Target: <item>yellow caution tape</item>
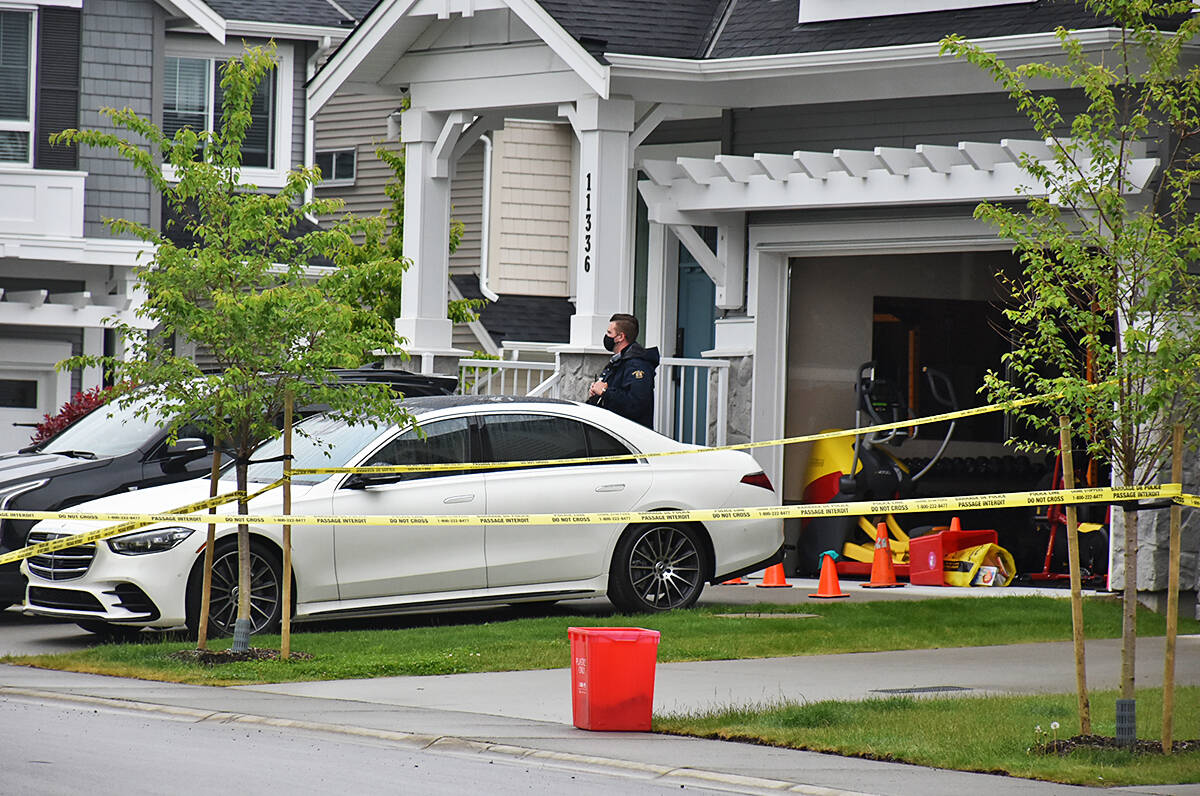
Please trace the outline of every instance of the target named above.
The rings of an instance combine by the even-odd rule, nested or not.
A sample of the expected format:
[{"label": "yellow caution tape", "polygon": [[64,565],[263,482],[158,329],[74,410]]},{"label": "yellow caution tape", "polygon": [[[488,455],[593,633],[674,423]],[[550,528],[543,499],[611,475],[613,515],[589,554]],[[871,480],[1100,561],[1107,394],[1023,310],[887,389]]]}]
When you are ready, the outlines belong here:
[{"label": "yellow caution tape", "polygon": [[691,449],[593,457],[473,463],[450,463],[314,468],[295,468],[290,471],[293,475],[312,474],[389,474],[417,472],[511,469],[576,464],[607,463],[703,453],[713,451],[744,450],[780,446],[846,437],[853,437],[897,429],[948,421],[995,412],[1040,402],[1054,396],[1042,396],[1011,401],[1001,404],[973,408],[861,428],[831,431],[772,440]]},{"label": "yellow caution tape", "polygon": [[1196,508],[1200,508],[1200,496],[1188,494],[1182,494],[1174,498],[1174,502],[1182,505]]},{"label": "yellow caution tape", "polygon": [[[7,564],[44,553],[90,543],[132,531],[163,521],[150,515],[127,515],[120,524],[45,541],[0,555],[0,564]],[[160,516],[175,517],[182,515],[191,515],[192,511],[201,511],[234,501],[241,496],[243,492],[229,492],[228,495],[220,495],[195,503],[189,503]],[[0,519],[9,520],[43,520],[48,518],[43,516],[33,517],[23,515],[30,514],[52,514],[66,519],[65,515],[51,511],[6,511]],[[208,514],[209,522],[214,522],[221,514]],[[108,519],[100,515],[96,515],[97,519]]]},{"label": "yellow caution tape", "polygon": [[[163,522],[204,524],[215,523],[236,523],[260,525],[412,526],[537,525],[572,525],[576,524],[719,521],[843,516],[1022,507],[1051,504],[1129,501],[1182,496],[1180,483],[1137,487],[1053,490],[968,496],[720,509],[625,512],[481,515],[249,515],[187,514],[182,512],[212,505],[210,501],[162,514],[129,514],[125,513],[8,511],[0,512],[0,518],[31,520],[56,519],[67,521],[94,521],[150,524]],[[55,550],[94,542],[120,533],[121,526],[114,526],[37,544],[0,556],[0,565]],[[215,499],[228,503],[229,496]]]},{"label": "yellow caution tape", "polygon": [[[120,524],[50,540],[0,555],[0,566],[34,556],[95,542],[164,521],[178,521],[183,515],[192,516],[192,512],[213,508],[239,499],[245,492],[235,491],[174,509],[158,515],[125,515],[121,516],[93,515],[95,519],[106,521],[120,521]],[[0,519],[47,519],[54,518],[71,519],[66,512],[24,512],[8,511],[0,513]],[[285,479],[280,479],[246,497],[247,502],[262,494],[283,484]],[[205,523],[221,522],[226,515],[208,514],[203,516]],[[53,515],[35,517],[25,515]]]}]

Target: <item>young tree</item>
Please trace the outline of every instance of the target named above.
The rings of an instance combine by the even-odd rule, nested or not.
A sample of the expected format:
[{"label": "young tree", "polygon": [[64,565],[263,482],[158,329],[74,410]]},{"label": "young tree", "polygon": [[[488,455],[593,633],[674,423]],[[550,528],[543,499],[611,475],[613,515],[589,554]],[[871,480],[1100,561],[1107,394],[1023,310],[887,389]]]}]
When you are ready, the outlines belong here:
[{"label": "young tree", "polygon": [[[984,203],[975,212],[1013,242],[1023,269],[1010,283],[1012,302],[1006,312],[1015,341],[1002,372],[988,373],[984,389],[992,402],[1031,396],[1056,396],[1051,400],[1018,412],[1036,429],[1051,432],[1058,414],[1066,415],[1093,459],[1111,463],[1114,480],[1120,485],[1143,485],[1158,479],[1169,455],[1172,423],[1184,423],[1195,439],[1200,413],[1200,287],[1195,270],[1200,247],[1200,223],[1189,205],[1200,168],[1195,144],[1200,128],[1200,72],[1187,58],[1200,23],[1189,3],[1152,0],[1088,0],[1085,5],[1116,32],[1109,47],[1089,50],[1066,30],[1057,31],[1063,55],[1051,61],[1010,66],[991,53],[955,35],[944,40],[942,48],[987,71],[1007,92],[1051,150],[1048,161],[1024,155],[1021,164],[1032,180],[1027,203],[1019,206]],[[1133,699],[1138,536],[1136,512],[1126,509],[1123,519],[1124,604],[1121,695]],[[1149,149],[1158,160],[1157,174],[1137,165]],[[1068,114],[1065,102],[1083,101],[1083,110]]]},{"label": "young tree", "polygon": [[[399,285],[406,265],[396,253],[378,251],[366,258],[342,224],[298,234],[305,216],[335,213],[341,203],[325,200],[304,201],[306,189],[320,179],[315,168],[290,171],[283,188],[273,196],[241,181],[241,149],[251,122],[251,104],[260,81],[274,68],[272,48],[253,48],[224,66],[220,84],[223,91],[221,122],[217,131],[180,130],[170,139],[156,125],[128,110],[105,110],[116,128],[131,136],[96,130],[67,130],[56,141],[114,149],[133,164],[162,195],[181,229],[176,241],[148,226],[122,219],[108,221],[114,231],[133,235],[154,247],[138,274],[147,297],[137,313],[155,326],[147,333],[123,322],[115,325],[128,348],[125,357],[80,356],[66,362],[65,367],[102,366],[122,385],[136,385],[136,398],[151,397],[147,406],[168,417],[174,430],[187,421],[199,424],[228,447],[235,464],[241,514],[246,512],[247,464],[256,445],[277,433],[276,423],[289,392],[298,405],[325,404],[339,417],[388,424],[410,419],[387,384],[334,386],[330,368],[358,367],[376,351],[395,352],[399,343],[386,304]],[[249,537],[247,525],[238,525],[239,602],[233,649],[246,650],[250,634]],[[217,368],[204,373],[192,359],[175,353],[174,340],[190,340],[208,352]],[[317,276],[309,266],[316,260],[337,267]],[[133,403],[133,386],[120,389],[118,402]]]}]

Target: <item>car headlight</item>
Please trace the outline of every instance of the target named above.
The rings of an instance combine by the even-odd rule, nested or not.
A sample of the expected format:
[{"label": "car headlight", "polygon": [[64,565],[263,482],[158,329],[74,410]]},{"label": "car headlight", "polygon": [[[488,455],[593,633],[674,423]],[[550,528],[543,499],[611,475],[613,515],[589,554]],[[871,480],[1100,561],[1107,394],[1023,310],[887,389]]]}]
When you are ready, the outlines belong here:
[{"label": "car headlight", "polygon": [[193,529],[182,527],[166,527],[122,536],[107,540],[108,547],[115,553],[122,555],[143,555],[165,551],[173,548],[192,535]]}]

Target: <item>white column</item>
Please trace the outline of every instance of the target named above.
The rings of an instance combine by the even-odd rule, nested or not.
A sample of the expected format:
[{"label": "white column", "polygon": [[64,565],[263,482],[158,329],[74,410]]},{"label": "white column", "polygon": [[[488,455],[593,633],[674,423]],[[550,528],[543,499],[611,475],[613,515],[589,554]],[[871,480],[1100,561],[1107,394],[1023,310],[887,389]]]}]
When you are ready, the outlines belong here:
[{"label": "white column", "polygon": [[633,262],[628,256],[633,220],[631,177],[630,134],[634,128],[634,104],[629,98],[602,99],[591,95],[563,108],[563,112],[571,121],[579,142],[577,237],[575,275],[576,311],[571,320],[570,345],[574,347],[594,347],[599,344],[612,313],[631,311],[633,296]]},{"label": "white column", "polygon": [[648,251],[646,317],[643,321],[645,346],[658,346],[664,355],[674,352],[675,332],[677,327],[678,263],[679,244],[677,238],[666,225],[650,222],[648,226]]},{"label": "white column", "polygon": [[402,141],[405,145],[404,236],[403,255],[412,263],[404,278],[401,302],[401,317],[396,319],[396,331],[408,341],[405,347],[411,353],[443,353],[452,350],[452,323],[447,317],[449,265],[450,183],[451,168],[438,169],[437,164],[439,138],[445,129],[448,114],[433,113],[412,107],[402,113]]},{"label": "white column", "polygon": [[[104,329],[97,327],[84,327],[83,332],[83,341],[82,350],[85,355],[92,355],[99,356],[103,354]],[[85,391],[94,387],[102,386],[102,373],[100,367],[88,367],[81,370],[81,389]]]},{"label": "white column", "polygon": [[[751,439],[755,441],[778,439],[783,436],[787,354],[788,261],[787,255],[757,251],[752,242],[749,254],[749,274],[747,308],[753,315],[755,320],[752,395]],[[778,495],[782,495],[783,448],[779,446],[751,450],[775,486]]]}]

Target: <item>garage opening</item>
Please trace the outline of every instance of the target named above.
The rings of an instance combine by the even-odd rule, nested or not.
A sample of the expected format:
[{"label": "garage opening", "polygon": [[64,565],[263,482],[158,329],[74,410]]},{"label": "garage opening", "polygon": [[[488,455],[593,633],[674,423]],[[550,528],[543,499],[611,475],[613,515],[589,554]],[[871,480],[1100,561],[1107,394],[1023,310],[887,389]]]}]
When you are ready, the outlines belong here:
[{"label": "garage opening", "polygon": [[[984,405],[984,396],[978,392],[987,370],[1000,370],[1011,342],[1001,309],[1004,295],[996,274],[1017,269],[1017,260],[1008,252],[963,252],[946,254],[795,258],[790,263],[786,433],[790,436],[855,426],[855,386],[860,366],[870,361],[895,395],[918,417],[949,411],[933,395],[921,369],[927,366],[944,372],[954,388],[960,409]],[[1011,436],[1013,419],[1003,412],[960,420],[943,454],[917,484],[916,495],[943,496],[1030,490],[1049,486],[1055,459],[1019,451],[1004,442]],[[1049,536],[1031,508],[965,512],[961,517],[964,528],[996,530],[1000,543],[1015,555],[1019,571],[1041,570]],[[922,425],[917,435],[890,447],[913,475],[935,460],[949,424]],[[785,451],[784,501],[802,501],[809,476],[812,445],[797,445]],[[905,515],[897,519],[905,529],[948,525],[951,516]]]}]

